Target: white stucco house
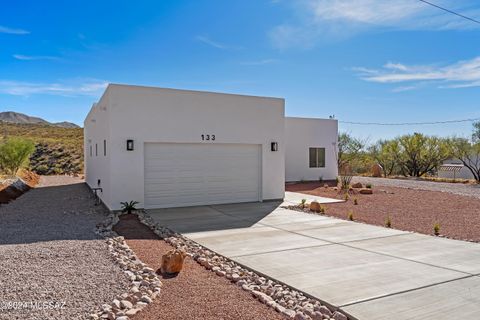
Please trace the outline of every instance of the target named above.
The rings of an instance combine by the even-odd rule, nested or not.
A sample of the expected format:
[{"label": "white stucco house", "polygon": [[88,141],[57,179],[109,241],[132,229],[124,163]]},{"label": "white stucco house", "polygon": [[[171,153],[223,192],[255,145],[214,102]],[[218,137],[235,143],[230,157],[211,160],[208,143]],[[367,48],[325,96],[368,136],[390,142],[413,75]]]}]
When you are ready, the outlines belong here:
[{"label": "white stucco house", "polygon": [[100,198],[110,210],[120,210],[120,202],[134,200],[139,202],[138,208],[160,208],[284,199],[285,181],[335,179],[337,172],[334,148],[337,137],[337,120],[327,119],[285,118],[285,99],[126,85],[110,84],[98,102],[93,105],[84,122],[85,164],[85,182],[92,188],[101,188]]}]

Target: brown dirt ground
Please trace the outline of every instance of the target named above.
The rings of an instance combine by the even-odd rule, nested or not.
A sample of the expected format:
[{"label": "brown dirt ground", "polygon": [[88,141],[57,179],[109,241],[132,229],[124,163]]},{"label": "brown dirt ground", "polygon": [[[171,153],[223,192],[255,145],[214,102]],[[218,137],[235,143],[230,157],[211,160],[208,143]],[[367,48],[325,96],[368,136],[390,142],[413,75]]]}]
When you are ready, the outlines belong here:
[{"label": "brown dirt ground", "polygon": [[[354,220],[370,224],[384,226],[386,220],[389,215],[394,229],[412,231],[427,234],[432,234],[434,224],[439,222],[441,234],[451,238],[480,242],[480,201],[476,198],[435,191],[418,190],[395,187],[378,187],[373,188],[374,195],[363,195],[355,191],[351,193],[346,203],[325,204],[326,214],[344,219],[346,219],[349,211],[353,212]],[[344,195],[330,188],[325,188],[319,183],[300,183],[286,185],[286,190],[319,196],[343,199]],[[354,198],[357,198],[358,205],[354,205]]]},{"label": "brown dirt ground", "polygon": [[[218,276],[199,265],[191,258],[187,257],[183,270],[174,278],[164,278],[160,276],[163,286],[159,297],[150,305],[132,318],[134,320],[172,320],[205,319],[209,320],[228,319],[285,319],[279,313],[255,300],[251,295],[224,278]],[[127,243],[141,260],[156,270],[160,268],[161,256],[173,247],[160,239],[147,227],[139,222],[135,215],[123,215],[114,229],[117,233],[124,236]]]}]

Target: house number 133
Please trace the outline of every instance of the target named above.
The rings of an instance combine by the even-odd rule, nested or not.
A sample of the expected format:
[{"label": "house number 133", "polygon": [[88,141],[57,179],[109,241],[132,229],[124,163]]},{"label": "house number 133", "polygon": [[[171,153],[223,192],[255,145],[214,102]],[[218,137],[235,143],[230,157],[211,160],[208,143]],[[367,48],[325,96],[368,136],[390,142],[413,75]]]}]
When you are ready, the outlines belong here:
[{"label": "house number 133", "polygon": [[215,141],[215,136],[213,133],[212,135],[208,134],[202,134],[201,137],[202,141]]}]

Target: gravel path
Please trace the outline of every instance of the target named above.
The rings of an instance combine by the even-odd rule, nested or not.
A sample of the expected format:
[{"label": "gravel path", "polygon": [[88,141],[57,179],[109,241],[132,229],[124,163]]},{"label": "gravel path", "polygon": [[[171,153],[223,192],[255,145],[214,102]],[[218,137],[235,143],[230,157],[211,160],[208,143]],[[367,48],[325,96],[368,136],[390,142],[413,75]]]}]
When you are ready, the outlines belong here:
[{"label": "gravel path", "polygon": [[[182,271],[175,277],[162,278],[163,287],[159,298],[155,299],[152,304],[132,318],[132,320],[157,320],[190,319],[215,320],[219,319],[230,320],[271,319],[280,320],[285,318],[274,310],[257,301],[248,293],[232,283],[224,277],[220,277],[202,267],[191,258],[187,258]],[[147,227],[139,222],[135,215],[122,216],[120,222],[113,228],[116,232],[125,237],[127,243],[140,259],[154,269],[159,269],[162,255],[173,247],[161,240]]]},{"label": "gravel path", "polygon": [[413,189],[426,190],[433,191],[446,192],[459,195],[475,197],[480,199],[480,185],[469,185],[458,183],[453,183],[431,182],[427,181],[395,179],[384,178],[362,177],[357,177],[357,176],[353,178],[353,182],[370,183],[376,186],[385,186],[406,188]]},{"label": "gravel path", "polygon": [[[104,219],[105,209],[93,205],[93,200],[87,187],[80,179],[65,176],[41,177],[40,186],[30,191],[7,205],[0,206],[0,256],[2,260],[0,264],[0,319],[87,319],[89,314],[104,303],[110,302],[118,295],[128,290],[129,286],[127,280],[119,268],[114,265],[104,240],[98,238],[94,232],[95,225]],[[25,305],[16,310],[8,309],[8,302],[34,303],[31,305]]]}]

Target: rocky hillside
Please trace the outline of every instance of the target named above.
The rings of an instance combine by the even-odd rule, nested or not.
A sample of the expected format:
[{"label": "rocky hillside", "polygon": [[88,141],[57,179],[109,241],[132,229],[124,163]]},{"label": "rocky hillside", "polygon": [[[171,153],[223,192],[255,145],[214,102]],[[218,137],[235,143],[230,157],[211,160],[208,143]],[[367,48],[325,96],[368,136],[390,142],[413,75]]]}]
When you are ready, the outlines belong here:
[{"label": "rocky hillside", "polygon": [[83,129],[78,127],[73,128],[56,126],[50,124],[40,123],[13,123],[0,121],[0,141],[8,137],[20,137],[32,140],[35,144],[36,148],[30,160],[30,169],[35,172],[42,175],[55,174],[73,174],[83,172]]},{"label": "rocky hillside", "polygon": [[17,124],[37,124],[48,125],[65,128],[79,128],[79,126],[73,123],[67,122],[66,121],[62,122],[54,123],[49,122],[41,118],[29,116],[25,114],[11,111],[7,111],[5,112],[0,112],[0,121]]}]

